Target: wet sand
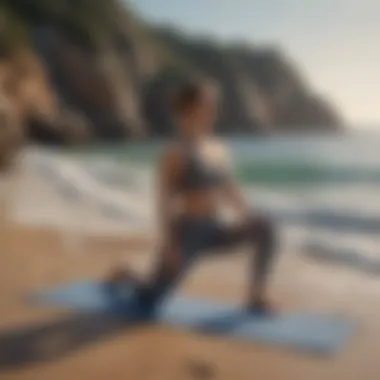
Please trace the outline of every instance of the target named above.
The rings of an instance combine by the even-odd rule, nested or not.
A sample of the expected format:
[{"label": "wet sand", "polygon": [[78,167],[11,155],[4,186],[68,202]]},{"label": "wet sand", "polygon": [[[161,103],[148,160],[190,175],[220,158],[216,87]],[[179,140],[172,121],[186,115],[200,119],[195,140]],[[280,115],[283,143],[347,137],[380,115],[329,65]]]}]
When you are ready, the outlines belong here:
[{"label": "wet sand", "polygon": [[[360,378],[378,380],[380,376],[379,346],[380,336],[380,280],[369,278],[349,270],[304,261],[295,255],[284,252],[278,265],[271,292],[279,307],[290,310],[299,309],[345,314],[358,319],[360,329],[341,352],[330,358],[319,358],[279,349],[232,341],[224,337],[212,338],[193,333],[153,326],[122,330],[104,331],[103,339],[91,339],[91,322],[81,322],[88,327],[76,343],[71,337],[79,334],[68,321],[71,317],[66,313],[34,308],[23,302],[22,296],[30,290],[61,283],[72,279],[101,278],[113,264],[127,258],[143,273],[148,269],[154,247],[142,237],[88,238],[80,251],[69,252],[58,232],[2,225],[0,231],[1,256],[0,277],[0,328],[9,333],[22,328],[55,323],[50,329],[40,329],[29,334],[24,332],[6,342],[3,333],[0,338],[0,379],[40,380],[81,379],[175,380],[190,379],[266,379],[351,380]],[[216,261],[203,262],[193,270],[184,283],[181,291],[196,295],[235,302],[243,297],[245,287],[244,256],[236,255]],[[103,329],[110,329],[111,324],[104,324]]]}]

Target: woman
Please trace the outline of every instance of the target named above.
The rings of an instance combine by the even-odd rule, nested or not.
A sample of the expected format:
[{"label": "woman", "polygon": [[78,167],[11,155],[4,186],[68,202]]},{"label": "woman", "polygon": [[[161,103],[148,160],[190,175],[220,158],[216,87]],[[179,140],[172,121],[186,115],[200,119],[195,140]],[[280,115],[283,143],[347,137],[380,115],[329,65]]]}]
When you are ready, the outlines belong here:
[{"label": "woman", "polygon": [[[146,305],[154,306],[160,298],[167,294],[175,285],[194,259],[205,251],[226,249],[238,243],[247,242],[250,246],[252,258],[247,306],[248,309],[267,311],[270,307],[266,297],[266,287],[275,252],[275,236],[272,224],[258,215],[252,214],[238,188],[230,175],[227,152],[224,147],[212,137],[212,128],[217,115],[217,95],[214,87],[208,82],[190,82],[181,87],[174,98],[173,108],[180,134],[178,141],[166,149],[159,166],[158,206],[162,237],[162,250],[153,276],[145,283],[135,278],[138,289],[138,299]],[[220,201],[227,203],[239,213],[239,223],[230,224],[223,223],[218,216]],[[114,284],[134,277],[124,269],[113,274],[110,283]]]}]

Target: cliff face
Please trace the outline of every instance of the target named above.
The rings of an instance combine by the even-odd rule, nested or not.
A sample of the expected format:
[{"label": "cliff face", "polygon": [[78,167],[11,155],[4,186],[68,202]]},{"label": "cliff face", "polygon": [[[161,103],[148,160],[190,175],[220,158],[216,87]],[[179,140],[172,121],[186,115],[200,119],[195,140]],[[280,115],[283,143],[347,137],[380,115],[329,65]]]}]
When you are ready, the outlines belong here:
[{"label": "cliff face", "polygon": [[[193,74],[207,75],[216,79],[222,90],[221,116],[219,126],[221,132],[256,132],[316,129],[337,130],[342,121],[333,107],[310,90],[297,71],[278,50],[261,50],[243,46],[227,46],[217,42],[187,37],[173,30],[147,26],[115,0],[33,0],[4,0],[0,8],[0,16],[6,23],[0,34],[0,77],[1,113],[7,114],[15,127],[7,128],[18,130],[17,136],[28,136],[43,141],[60,143],[85,140],[89,138],[116,139],[145,135],[171,134],[171,122],[166,100],[167,92],[177,80]],[[10,42],[8,35],[15,36]]]}]

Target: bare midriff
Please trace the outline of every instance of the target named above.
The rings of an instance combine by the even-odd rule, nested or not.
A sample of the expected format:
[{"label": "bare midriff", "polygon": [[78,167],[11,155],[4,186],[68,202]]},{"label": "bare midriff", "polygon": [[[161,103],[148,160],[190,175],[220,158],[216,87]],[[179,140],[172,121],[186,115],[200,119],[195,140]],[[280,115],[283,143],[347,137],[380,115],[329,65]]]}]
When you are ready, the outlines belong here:
[{"label": "bare midriff", "polygon": [[214,189],[207,190],[203,189],[201,190],[193,191],[189,191],[179,196],[178,212],[180,215],[192,217],[199,217],[201,218],[206,217],[213,216],[217,213],[219,196],[219,191]]}]

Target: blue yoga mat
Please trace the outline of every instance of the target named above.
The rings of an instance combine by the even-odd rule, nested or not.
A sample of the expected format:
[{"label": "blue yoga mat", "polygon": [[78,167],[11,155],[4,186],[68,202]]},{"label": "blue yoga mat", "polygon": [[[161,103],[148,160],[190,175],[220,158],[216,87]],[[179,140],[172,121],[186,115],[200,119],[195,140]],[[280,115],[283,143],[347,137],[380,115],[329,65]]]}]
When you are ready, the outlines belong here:
[{"label": "blue yoga mat", "polygon": [[[341,317],[303,313],[287,313],[272,317],[249,313],[237,306],[212,301],[177,297],[168,300],[160,306],[154,318],[156,322],[188,328],[205,333],[213,333],[247,341],[263,343],[295,349],[329,355],[343,347],[354,330],[354,323]],[[33,293],[29,298],[30,302],[52,307],[61,307],[74,310],[98,313],[116,313],[123,312],[126,316],[136,316],[136,305],[133,301],[133,290],[126,286],[111,294],[109,290],[103,284],[94,282],[79,282]]]}]

